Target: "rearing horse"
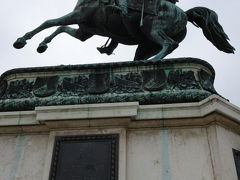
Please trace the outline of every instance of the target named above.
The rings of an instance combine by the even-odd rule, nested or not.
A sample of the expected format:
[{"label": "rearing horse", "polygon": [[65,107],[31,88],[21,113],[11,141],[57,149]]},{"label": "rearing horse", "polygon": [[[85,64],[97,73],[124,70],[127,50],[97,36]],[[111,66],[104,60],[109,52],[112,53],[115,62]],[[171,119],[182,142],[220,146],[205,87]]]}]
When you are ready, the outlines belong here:
[{"label": "rearing horse", "polygon": [[[57,35],[64,32],[82,41],[84,41],[95,35],[105,36],[111,38],[112,42],[109,47],[111,52],[115,49],[118,43],[121,43],[127,45],[138,45],[135,55],[134,60],[146,60],[153,56],[152,60],[158,60],[163,58],[169,54],[178,47],[178,44],[186,37],[186,25],[188,20],[198,27],[201,27],[206,38],[214,44],[218,49],[227,53],[234,53],[234,48],[228,43],[228,38],[220,24],[218,22],[217,14],[208,8],[200,7],[193,8],[185,12],[174,4],[178,0],[153,0],[154,5],[152,11],[145,11],[148,7],[147,1],[143,0],[143,4],[140,4],[141,9],[129,6],[127,6],[127,13],[117,4],[114,3],[115,1],[104,2],[104,0],[78,0],[77,4],[72,12],[66,15],[56,19],[48,20],[32,31],[28,32],[14,43],[14,47],[19,49],[24,47],[27,41],[35,35],[45,29],[55,26],[60,26],[56,31],[41,42],[37,50],[40,53],[44,52],[47,48],[47,44]],[[137,4],[138,0],[128,0],[128,4]],[[80,27],[76,29],[66,26],[76,24]]]}]

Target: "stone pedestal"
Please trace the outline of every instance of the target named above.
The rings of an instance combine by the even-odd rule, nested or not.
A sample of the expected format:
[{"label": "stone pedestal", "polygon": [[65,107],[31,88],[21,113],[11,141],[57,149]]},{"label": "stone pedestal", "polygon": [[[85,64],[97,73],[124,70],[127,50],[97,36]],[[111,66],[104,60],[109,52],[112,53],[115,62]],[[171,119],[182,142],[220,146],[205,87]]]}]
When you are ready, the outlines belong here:
[{"label": "stone pedestal", "polygon": [[142,105],[151,104],[164,104],[194,102],[198,102],[208,97],[213,94],[217,94],[213,85],[215,74],[214,70],[210,64],[202,60],[193,58],[180,58],[176,59],[167,59],[163,61],[140,61],[102,64],[77,65],[31,68],[15,69],[8,71],[1,76],[0,81],[0,111],[6,111],[33,110],[38,106],[72,105],[77,104],[112,103],[121,102],[138,102]]},{"label": "stone pedestal", "polygon": [[[89,69],[84,68],[84,74],[81,69],[57,67],[42,72],[42,68],[27,70],[13,70],[6,73],[1,77],[1,81],[0,120],[0,169],[1,179],[38,180],[56,179],[56,175],[61,168],[56,168],[63,159],[57,154],[62,150],[61,142],[71,141],[76,143],[93,142],[109,142],[111,151],[111,168],[115,172],[108,176],[111,180],[196,180],[238,180],[236,166],[234,160],[233,149],[240,150],[240,109],[217,95],[213,87],[214,73],[210,66],[195,60],[190,62],[180,60],[178,65],[171,64],[169,59],[165,64],[151,62],[147,63],[137,62],[134,67],[127,67],[124,62],[120,68],[112,64],[98,66],[108,67],[109,76],[103,73],[91,75],[93,65],[89,65]],[[75,163],[68,162],[76,168],[86,169],[95,173],[104,168],[101,164],[81,163],[81,159],[88,158],[79,156]],[[84,175],[85,179],[100,179],[95,176]],[[68,178],[77,179],[83,176],[79,174]],[[139,92],[125,92],[134,89],[135,86]],[[83,152],[81,148],[85,145],[80,145],[79,155]],[[89,151],[96,155],[90,147]],[[172,73],[177,75],[172,79]],[[98,149],[104,149],[104,144]],[[155,76],[158,80],[152,81]],[[82,76],[86,76],[86,82]],[[160,66],[157,70],[155,65]]]}]

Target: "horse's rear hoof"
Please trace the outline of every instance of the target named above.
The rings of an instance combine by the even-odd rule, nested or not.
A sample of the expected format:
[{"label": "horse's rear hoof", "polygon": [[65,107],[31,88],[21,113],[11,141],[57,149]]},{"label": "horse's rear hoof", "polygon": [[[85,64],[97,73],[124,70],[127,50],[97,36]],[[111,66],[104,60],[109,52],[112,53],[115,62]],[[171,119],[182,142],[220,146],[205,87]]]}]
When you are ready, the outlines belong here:
[{"label": "horse's rear hoof", "polygon": [[38,54],[39,53],[41,53],[45,52],[48,47],[46,44],[40,44],[37,49]]},{"label": "horse's rear hoof", "polygon": [[16,49],[21,49],[22,48],[27,44],[25,39],[23,38],[18,38],[13,45]]}]

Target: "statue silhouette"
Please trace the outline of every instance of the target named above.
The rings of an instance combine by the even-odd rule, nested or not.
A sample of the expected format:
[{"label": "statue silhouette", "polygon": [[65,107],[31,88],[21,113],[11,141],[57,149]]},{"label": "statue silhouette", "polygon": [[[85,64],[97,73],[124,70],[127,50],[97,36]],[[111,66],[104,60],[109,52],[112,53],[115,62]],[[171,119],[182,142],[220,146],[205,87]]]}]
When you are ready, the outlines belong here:
[{"label": "statue silhouette", "polygon": [[[114,0],[78,0],[77,4],[72,12],[56,19],[48,20],[32,31],[28,32],[22,37],[18,38],[14,45],[15,48],[23,48],[28,40],[38,33],[45,29],[55,26],[60,26],[56,31],[42,41],[37,49],[38,53],[42,53],[48,48],[47,44],[51,42],[53,38],[59,34],[64,32],[82,41],[84,41],[90,38],[94,35],[98,35],[108,37],[112,39],[109,45],[98,48],[100,52],[110,55],[117,46],[119,42],[126,45],[138,45],[135,55],[134,60],[145,60],[149,59],[154,60],[158,60],[162,59],[176,49],[178,45],[185,37],[187,32],[186,27],[187,21],[189,21],[198,27],[202,28],[205,37],[218,49],[227,53],[234,53],[235,48],[231,46],[228,41],[228,37],[219,23],[217,15],[214,11],[204,7],[195,7],[185,12],[174,4],[178,1],[176,0],[127,0],[119,2]],[[77,24],[79,28],[75,29],[68,26],[69,25]]]}]

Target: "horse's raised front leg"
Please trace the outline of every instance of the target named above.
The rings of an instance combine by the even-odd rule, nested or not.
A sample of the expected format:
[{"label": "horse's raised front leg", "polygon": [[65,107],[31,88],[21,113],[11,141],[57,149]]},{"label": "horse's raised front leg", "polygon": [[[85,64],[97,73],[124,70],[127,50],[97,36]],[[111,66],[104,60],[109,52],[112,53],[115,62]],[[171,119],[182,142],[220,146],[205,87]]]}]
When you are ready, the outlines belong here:
[{"label": "horse's raised front leg", "polygon": [[44,39],[39,45],[37,49],[38,52],[41,53],[45,52],[48,47],[47,44],[51,42],[58,34],[62,33],[66,33],[73,37],[78,39],[82,41],[84,41],[88,39],[93,36],[93,35],[82,30],[81,28],[77,29],[72,28],[68,26],[60,26],[56,31],[49,36]]},{"label": "horse's raised front leg", "polygon": [[35,35],[43,30],[54,26],[67,25],[78,24],[82,21],[84,20],[85,14],[81,14],[81,11],[79,10],[75,11],[74,11],[66,15],[59,18],[45,21],[45,22],[35,29],[34,30],[27,33],[22,37],[18,38],[16,42],[13,45],[14,47],[18,49],[23,48],[26,44],[26,40],[28,40],[32,38]]}]

